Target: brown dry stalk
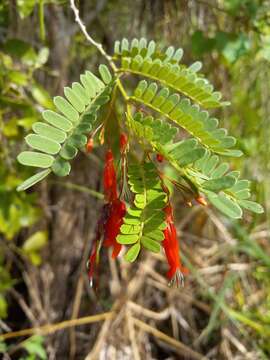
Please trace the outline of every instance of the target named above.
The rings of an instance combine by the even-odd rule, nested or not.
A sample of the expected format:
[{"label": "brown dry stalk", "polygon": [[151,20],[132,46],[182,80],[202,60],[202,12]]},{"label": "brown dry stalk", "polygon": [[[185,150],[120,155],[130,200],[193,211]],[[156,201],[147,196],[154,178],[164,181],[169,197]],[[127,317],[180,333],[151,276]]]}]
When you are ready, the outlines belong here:
[{"label": "brown dry stalk", "polygon": [[169,336],[153,327],[138,319],[134,318],[132,318],[134,324],[146,332],[150,333],[157,338],[158,338],[164,342],[171,345],[175,348],[179,350],[179,353],[180,351],[182,355],[188,355],[191,359],[200,360],[206,360],[206,357],[205,357],[199,353],[193,350],[178,340],[175,339]]},{"label": "brown dry stalk", "polygon": [[108,312],[96,315],[83,317],[82,318],[67,320],[59,323],[53,324],[47,324],[43,326],[26,329],[21,330],[0,335],[0,340],[4,340],[17,337],[27,336],[31,336],[35,334],[43,335],[47,335],[66,328],[97,322],[104,320],[110,319],[114,316],[114,312],[110,311],[112,312]]}]

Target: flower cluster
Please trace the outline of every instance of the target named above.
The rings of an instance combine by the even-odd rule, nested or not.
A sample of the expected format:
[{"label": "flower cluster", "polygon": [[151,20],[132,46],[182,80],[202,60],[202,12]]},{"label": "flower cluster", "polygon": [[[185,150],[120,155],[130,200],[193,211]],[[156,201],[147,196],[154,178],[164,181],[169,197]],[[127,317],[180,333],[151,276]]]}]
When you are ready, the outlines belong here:
[{"label": "flower cluster", "polygon": [[118,198],[117,183],[117,178],[115,169],[114,164],[114,159],[112,151],[108,150],[106,154],[106,160],[105,164],[103,177],[104,185],[104,190],[105,198],[108,202],[109,208],[109,213],[108,218],[104,226],[104,246],[113,248],[112,256],[114,259],[118,255],[121,250],[121,244],[117,243],[116,238],[119,233],[126,211],[125,203]]},{"label": "flower cluster", "polygon": [[122,245],[116,242],[116,238],[119,233],[126,211],[126,204],[118,197],[117,182],[117,177],[114,162],[114,157],[112,151],[109,149],[106,153],[104,170],[103,175],[104,194],[106,203],[103,207],[100,218],[97,225],[96,234],[90,254],[88,262],[88,273],[90,285],[91,287],[93,284],[94,270],[99,261],[99,251],[103,244],[106,247],[112,247],[112,258],[116,258],[121,250]]},{"label": "flower cluster", "polygon": [[[126,214],[126,206],[122,198],[128,197],[129,189],[127,181],[127,163],[128,139],[126,135],[122,133],[119,140],[120,160],[120,168],[121,172],[120,181],[120,190],[118,193],[118,188],[117,175],[114,163],[114,156],[112,150],[108,149],[105,156],[105,162],[103,174],[103,181],[105,204],[102,209],[100,218],[97,224],[96,235],[93,243],[88,262],[88,272],[90,285],[93,286],[94,276],[97,277],[95,269],[99,261],[99,254],[102,247],[112,248],[112,258],[115,259],[120,253],[122,246],[116,239],[120,232],[121,225],[124,223],[124,217]],[[162,244],[169,266],[167,274],[169,281],[169,285],[181,286],[184,282],[184,276],[187,272],[186,268],[182,266],[179,251],[179,246],[176,229],[174,222],[172,208],[169,201],[163,210],[165,214],[166,227],[163,231],[164,237]],[[86,149],[88,152],[92,151],[93,143],[92,137],[88,141]],[[163,190],[167,193],[169,200],[169,190],[162,181]],[[163,157],[159,153],[156,161],[163,162]]]}]

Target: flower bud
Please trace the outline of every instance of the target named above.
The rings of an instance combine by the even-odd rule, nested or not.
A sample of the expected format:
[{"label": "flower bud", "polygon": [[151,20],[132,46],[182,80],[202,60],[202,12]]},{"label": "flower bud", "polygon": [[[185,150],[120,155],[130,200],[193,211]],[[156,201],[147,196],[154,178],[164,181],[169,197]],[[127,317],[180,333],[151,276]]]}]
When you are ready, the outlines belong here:
[{"label": "flower bud", "polygon": [[89,137],[89,138],[86,145],[86,151],[87,153],[91,153],[93,149],[94,145],[94,141],[92,137]]},{"label": "flower bud", "polygon": [[204,197],[200,196],[195,199],[197,203],[201,204],[199,205],[207,206],[208,204]]},{"label": "flower bud", "polygon": [[161,163],[164,161],[164,156],[162,154],[158,153],[156,156],[157,161]]}]

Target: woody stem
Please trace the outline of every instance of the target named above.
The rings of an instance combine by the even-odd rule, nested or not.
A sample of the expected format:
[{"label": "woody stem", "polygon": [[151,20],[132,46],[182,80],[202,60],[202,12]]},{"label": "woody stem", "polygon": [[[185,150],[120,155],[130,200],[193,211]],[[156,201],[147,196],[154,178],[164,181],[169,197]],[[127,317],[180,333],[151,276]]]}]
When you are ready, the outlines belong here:
[{"label": "woody stem", "polygon": [[[70,0],[70,6],[74,14],[75,18],[75,20],[79,26],[82,32],[88,41],[92,45],[95,47],[108,62],[110,66],[115,74],[119,72],[118,68],[117,67],[113,61],[111,56],[105,51],[101,43],[96,42],[87,31],[86,27],[80,17],[78,8],[77,8],[75,4],[75,0]],[[119,89],[125,100],[127,101],[129,97],[128,96],[119,78],[117,78],[116,82],[117,86]]]}]

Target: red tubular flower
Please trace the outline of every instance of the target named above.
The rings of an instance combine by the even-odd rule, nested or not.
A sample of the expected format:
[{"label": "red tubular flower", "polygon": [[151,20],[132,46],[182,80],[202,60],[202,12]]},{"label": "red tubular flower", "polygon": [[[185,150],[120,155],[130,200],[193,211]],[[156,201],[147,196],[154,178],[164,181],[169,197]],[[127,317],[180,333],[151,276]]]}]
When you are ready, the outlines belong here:
[{"label": "red tubular flower", "polygon": [[106,154],[105,165],[103,174],[104,192],[106,200],[110,202],[117,199],[117,178],[115,169],[114,164],[114,159],[113,154],[111,150],[108,150]]},{"label": "red tubular flower", "polygon": [[183,274],[187,274],[187,269],[182,266],[180,258],[179,250],[179,243],[178,243],[176,230],[173,219],[173,214],[171,206],[167,205],[165,209],[167,227],[164,231],[164,239],[162,243],[167,259],[170,268],[167,273],[167,277],[169,278],[171,285],[176,284],[177,288],[184,283],[184,278]]},{"label": "red tubular flower", "polygon": [[123,219],[125,215],[126,211],[126,207],[124,202],[123,202],[119,199],[115,199],[111,204],[110,214],[104,228],[104,246],[108,247],[112,246],[113,247],[112,258],[116,258],[121,250],[122,247],[121,244],[117,243],[116,238],[120,231],[120,228],[123,223]]},{"label": "red tubular flower", "polygon": [[89,137],[89,138],[86,145],[86,151],[87,153],[91,153],[93,149],[94,145],[94,141],[92,137]]},{"label": "red tubular flower", "polygon": [[[114,160],[113,155],[111,150],[108,150],[106,154],[106,158],[104,170],[104,190],[106,199],[109,201],[109,212],[107,220],[104,225],[104,246],[108,247],[113,246],[113,251],[112,256],[113,258],[117,257],[121,249],[121,245],[117,243],[116,238],[119,233],[126,211],[125,203],[121,201],[118,197],[117,190],[117,178],[115,169],[113,161]],[[122,134],[123,136],[120,141],[122,148],[126,147],[127,143],[127,138],[125,134]]]},{"label": "red tubular flower", "polygon": [[[117,190],[117,178],[115,169],[113,161],[114,160],[113,155],[111,150],[108,150],[106,154],[106,158],[103,177],[104,183],[104,188],[105,198],[108,200],[109,212],[107,220],[104,225],[104,246],[108,247],[112,246],[113,250],[112,257],[115,258],[119,253],[121,249],[121,245],[117,243],[116,238],[119,233],[126,211],[125,203],[121,201],[118,197]],[[120,139],[121,144],[122,148],[127,145],[127,137],[122,134],[123,136],[122,140]]]},{"label": "red tubular flower", "polygon": [[113,248],[112,254],[112,258],[116,258],[121,250],[122,246],[121,244],[117,243],[116,238],[120,231],[120,228],[123,223],[123,219],[126,213],[126,208],[125,203],[118,198],[117,185],[117,178],[114,163],[114,159],[112,151],[108,150],[106,154],[103,176],[104,190],[105,198],[107,202],[103,207],[100,218],[97,225],[96,235],[90,254],[88,262],[88,273],[90,286],[93,286],[94,273],[99,261],[99,252],[102,245]]}]

